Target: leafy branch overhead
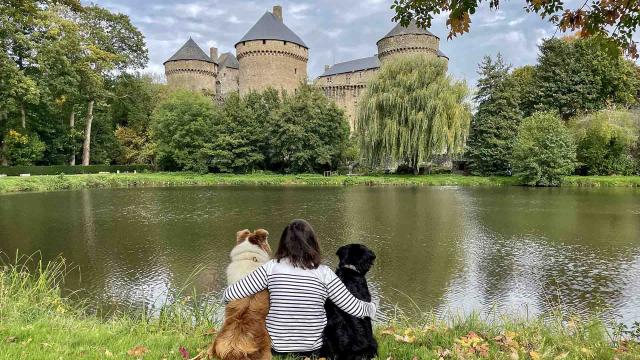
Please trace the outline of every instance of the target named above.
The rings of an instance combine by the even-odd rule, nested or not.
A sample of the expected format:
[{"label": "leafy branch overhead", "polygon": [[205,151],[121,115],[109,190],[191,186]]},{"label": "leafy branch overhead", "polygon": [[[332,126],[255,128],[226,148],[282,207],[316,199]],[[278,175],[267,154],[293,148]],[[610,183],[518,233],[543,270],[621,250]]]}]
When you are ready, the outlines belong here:
[{"label": "leafy branch overhead", "polygon": [[[567,6],[563,0],[524,0],[523,9],[528,13],[535,13],[546,19],[562,32],[575,32],[582,37],[587,37],[595,35],[604,35],[609,38],[629,56],[638,59],[637,42],[633,40],[633,34],[640,24],[640,1],[634,0],[586,0],[578,7],[574,8]],[[414,20],[421,27],[430,27],[435,15],[442,13],[449,13],[446,23],[450,30],[448,39],[469,32],[472,17],[484,0],[394,0],[391,8],[397,13],[392,20],[399,21],[404,27]],[[495,10],[500,7],[500,0],[488,0],[490,9]]]}]

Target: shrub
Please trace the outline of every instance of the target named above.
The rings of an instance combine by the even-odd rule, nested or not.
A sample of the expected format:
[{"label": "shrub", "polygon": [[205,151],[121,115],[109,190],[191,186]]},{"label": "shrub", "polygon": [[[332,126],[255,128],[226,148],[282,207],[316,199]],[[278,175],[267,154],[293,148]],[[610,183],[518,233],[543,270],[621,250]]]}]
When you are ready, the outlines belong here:
[{"label": "shrub", "polygon": [[587,175],[632,175],[636,170],[636,160],[633,155],[638,139],[638,130],[639,126],[638,119],[634,117],[632,113],[620,111],[603,111],[572,121],[577,145],[577,157],[580,167],[580,173]]},{"label": "shrub", "polygon": [[547,112],[536,113],[525,119],[519,128],[513,151],[512,162],[514,169],[514,175],[518,176],[524,184],[535,186],[557,186],[561,184],[563,176],[570,175],[575,168],[576,148],[571,134],[556,114]]},{"label": "shrub", "polygon": [[36,134],[28,135],[22,134],[14,130],[9,130],[4,140],[4,155],[5,157],[11,165],[31,165],[36,161],[42,158],[45,149],[45,145]]}]

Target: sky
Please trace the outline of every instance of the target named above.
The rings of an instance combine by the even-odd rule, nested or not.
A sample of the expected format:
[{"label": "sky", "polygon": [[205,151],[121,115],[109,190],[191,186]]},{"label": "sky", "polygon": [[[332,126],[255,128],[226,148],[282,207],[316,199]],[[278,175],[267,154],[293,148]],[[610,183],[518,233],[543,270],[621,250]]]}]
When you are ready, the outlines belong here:
[{"label": "sky", "polygon": [[[375,55],[377,51],[376,42],[396,25],[391,21],[394,13],[390,8],[393,0],[325,0],[321,1],[299,0],[266,1],[258,0],[245,1],[235,0],[92,0],[96,4],[127,15],[146,37],[150,60],[147,71],[158,74],[164,74],[162,63],[177,51],[190,36],[208,53],[211,46],[218,47],[219,54],[230,51],[234,52],[234,45],[255,23],[265,12],[277,4],[282,5],[285,24],[302,38],[310,49],[308,72],[309,78],[313,79],[322,73],[325,65]],[[528,14],[523,10],[524,0],[503,0],[499,10],[488,10],[488,2],[481,3],[482,8],[472,16],[471,32],[447,41],[446,16],[440,15],[434,21],[429,31],[440,37],[440,49],[450,57],[449,70],[454,77],[468,81],[469,85],[474,86],[477,79],[477,65],[485,55],[495,56],[499,51],[509,64],[516,66],[536,63],[537,47],[543,38],[562,36],[552,25],[535,14]],[[571,5],[576,0],[568,0],[566,4]]]}]

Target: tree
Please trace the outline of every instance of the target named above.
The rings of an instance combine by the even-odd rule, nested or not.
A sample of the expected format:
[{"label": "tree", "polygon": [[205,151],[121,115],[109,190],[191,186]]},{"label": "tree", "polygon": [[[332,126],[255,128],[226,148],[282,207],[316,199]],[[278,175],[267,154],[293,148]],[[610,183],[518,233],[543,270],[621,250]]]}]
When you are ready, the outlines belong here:
[{"label": "tree", "polygon": [[540,47],[540,53],[539,62],[535,69],[535,96],[537,101],[534,109],[528,109],[524,112],[534,112],[531,110],[557,111],[565,120],[581,113],[596,111],[604,108],[609,104],[619,104],[625,106],[630,106],[637,103],[636,95],[640,86],[634,65],[623,58],[617,53],[611,53],[606,40],[599,37],[594,37],[587,39],[576,39],[570,38],[545,40]]},{"label": "tree", "polygon": [[572,127],[574,128],[577,145],[577,159],[583,173],[590,175],[630,175],[636,172],[636,162],[633,156],[634,147],[637,143],[639,138],[640,121],[629,112],[606,110],[572,121]]},{"label": "tree", "polygon": [[[598,35],[609,37],[628,54],[634,58],[638,58],[637,44],[632,37],[640,23],[640,5],[639,1],[615,0],[608,1],[594,0],[586,0],[579,8],[573,8],[566,6],[564,0],[525,0],[523,4],[525,12],[533,12],[547,19],[561,31],[578,32],[583,37]],[[447,25],[450,29],[449,38],[468,32],[470,28],[471,18],[483,0],[456,1],[452,0],[394,0],[391,8],[395,10],[394,21],[398,21],[406,27],[413,20],[421,27],[426,28],[430,27],[434,16],[443,12],[448,14]],[[489,7],[494,10],[499,8],[500,0],[489,0]]]},{"label": "tree", "polygon": [[269,135],[274,131],[275,121],[274,112],[280,109],[282,103],[280,95],[276,89],[268,88],[261,92],[252,91],[245,95],[242,99],[249,112],[254,119],[254,123],[259,124],[261,137],[257,144],[259,150],[263,155],[265,161],[262,165],[263,169],[278,170],[279,163],[275,155],[276,149],[272,137]]},{"label": "tree", "polygon": [[260,122],[267,118],[258,119],[256,116],[236,92],[225,98],[223,109],[223,116],[219,117],[215,123],[213,131],[215,135],[212,148],[213,166],[217,171],[226,172],[247,172],[255,169],[263,163],[264,157],[259,145],[266,141],[264,127]]},{"label": "tree", "polygon": [[408,166],[417,174],[420,165],[438,154],[453,154],[461,152],[468,134],[470,118],[469,106],[465,101],[468,91],[465,82],[456,82],[446,74],[446,64],[443,60],[428,58],[422,55],[415,55],[401,58],[384,64],[376,76],[371,80],[365,93],[360,101],[356,127],[360,142],[361,153],[368,165],[380,166],[390,161]]},{"label": "tree", "polygon": [[516,86],[509,73],[509,66],[505,64],[499,53],[495,61],[486,55],[479,67],[478,89],[474,99],[478,104],[478,110],[472,119],[469,139],[467,143],[466,155],[469,161],[469,167],[472,174],[485,175],[509,175],[511,171],[511,154],[518,127],[522,119],[522,114],[519,109],[519,101]]},{"label": "tree", "polygon": [[158,108],[153,114],[151,132],[153,140],[157,143],[159,163],[165,167],[173,165],[184,170],[206,172],[214,165],[213,157],[216,150],[213,145],[215,141],[215,131],[216,125],[224,115],[218,106],[214,105],[213,100],[201,94],[187,91],[176,91],[160,104]]},{"label": "tree", "polygon": [[8,160],[10,164],[15,166],[20,165],[33,165],[33,163],[41,158],[45,149],[45,144],[35,135],[28,135],[22,134],[14,130],[9,130],[5,140],[4,157]]},{"label": "tree", "polygon": [[83,8],[78,19],[85,39],[89,42],[85,46],[86,56],[83,62],[82,91],[86,95],[87,107],[83,147],[83,165],[89,165],[90,159],[91,130],[93,119],[93,113],[95,102],[104,92],[104,82],[114,70],[121,71],[141,68],[145,66],[148,60],[148,55],[143,36],[136,27],[132,25],[128,16],[121,14],[115,14],[95,5],[91,5]]},{"label": "tree", "polygon": [[281,108],[273,112],[270,120],[271,126],[269,134],[274,168],[284,172],[318,172],[324,170],[335,169],[341,161],[349,136],[349,127],[343,111],[336,106],[333,102],[329,101],[319,89],[307,84],[301,84],[294,95],[284,95]]},{"label": "tree", "polygon": [[561,184],[563,177],[572,173],[575,167],[576,157],[576,148],[570,133],[558,116],[549,112],[539,112],[523,120],[520,126],[513,150],[512,161],[515,175],[519,177],[524,184],[535,186],[557,186]]}]

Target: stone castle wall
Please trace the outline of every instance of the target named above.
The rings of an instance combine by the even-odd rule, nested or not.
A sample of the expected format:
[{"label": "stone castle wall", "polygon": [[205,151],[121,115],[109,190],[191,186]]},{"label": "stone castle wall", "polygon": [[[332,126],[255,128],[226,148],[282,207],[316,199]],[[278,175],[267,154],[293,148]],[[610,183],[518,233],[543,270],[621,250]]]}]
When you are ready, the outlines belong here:
[{"label": "stone castle wall", "polygon": [[240,64],[239,77],[239,89],[240,95],[244,95],[253,90],[261,91],[271,87],[291,93],[295,91],[301,82],[307,78],[308,49],[297,44],[280,40],[255,40],[236,44],[236,50],[237,58]]},{"label": "stone castle wall", "polygon": [[357,111],[359,101],[366,88],[368,81],[374,76],[378,69],[369,69],[361,71],[347,73],[343,73],[329,76],[321,77],[316,81],[315,85],[321,88],[327,97],[335,102],[338,106],[344,110],[346,115],[352,132],[354,131]]},{"label": "stone castle wall", "polygon": [[400,56],[412,53],[420,53],[429,55],[438,56],[439,40],[436,36],[430,36],[411,34],[390,37],[381,39],[377,44],[378,46],[378,56],[381,62],[394,58],[396,56]]},{"label": "stone castle wall", "polygon": [[234,68],[222,67],[218,73],[217,79],[218,85],[217,93],[221,95],[225,95],[230,93],[239,91],[239,70]]},{"label": "stone castle wall", "polygon": [[171,61],[165,64],[165,71],[168,87],[175,88],[185,89],[193,91],[205,91],[215,93],[216,89],[216,78],[217,64],[196,60],[182,60],[180,61]]}]

